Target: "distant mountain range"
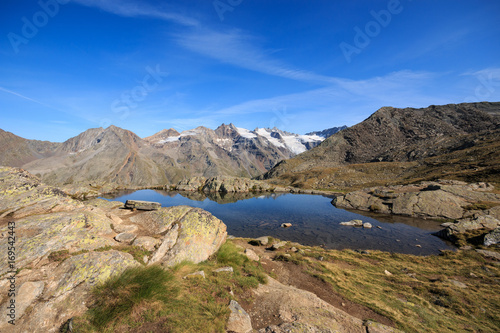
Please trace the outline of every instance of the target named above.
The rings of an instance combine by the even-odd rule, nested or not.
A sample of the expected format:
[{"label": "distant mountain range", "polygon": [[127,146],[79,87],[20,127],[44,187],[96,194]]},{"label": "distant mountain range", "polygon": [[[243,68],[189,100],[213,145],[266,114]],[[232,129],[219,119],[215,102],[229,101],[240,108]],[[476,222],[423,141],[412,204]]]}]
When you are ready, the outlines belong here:
[{"label": "distant mountain range", "polygon": [[143,186],[175,183],[186,177],[199,176],[211,177],[220,175],[250,177],[258,176],[271,168],[277,163],[313,148],[326,138],[317,134],[301,135],[285,132],[278,129],[258,128],[252,131],[230,125],[221,124],[216,130],[200,127],[179,133],[174,129],[165,129],[149,137],[141,138],[130,131],[116,127],[90,129],[62,143],[24,139],[11,133],[0,130],[0,165],[21,167],[41,177],[44,182],[55,185],[89,183],[97,185],[105,183],[112,183],[123,186]]},{"label": "distant mountain range", "polygon": [[431,106],[419,109],[383,107],[362,122],[332,135],[315,148],[280,163],[260,178],[270,180],[276,183],[308,188],[337,188],[354,186],[358,184],[366,185],[396,182],[402,183],[424,179],[446,178],[461,179],[471,181],[500,181],[500,103],[483,102]]}]

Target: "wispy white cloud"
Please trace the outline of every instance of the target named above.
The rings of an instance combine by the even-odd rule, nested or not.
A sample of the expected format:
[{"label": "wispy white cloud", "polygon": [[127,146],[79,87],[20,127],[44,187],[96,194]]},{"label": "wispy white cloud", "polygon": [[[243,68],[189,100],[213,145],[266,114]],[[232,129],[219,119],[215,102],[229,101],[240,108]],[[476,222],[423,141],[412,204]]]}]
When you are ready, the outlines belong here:
[{"label": "wispy white cloud", "polygon": [[38,104],[55,110],[60,111],[55,108],[49,105],[37,100],[26,96],[17,92],[1,87],[0,86],[0,91],[2,91],[13,95],[21,98]]},{"label": "wispy white cloud", "polygon": [[270,52],[257,45],[257,38],[244,33],[238,30],[233,30],[226,32],[219,32],[205,28],[200,28],[181,33],[174,36],[175,40],[182,46],[192,51],[228,64],[269,75],[281,77],[294,80],[327,84],[331,84],[337,82],[337,78],[322,75],[309,71],[295,68],[289,66],[278,60],[274,59],[269,56]]},{"label": "wispy white cloud", "polygon": [[199,22],[192,18],[173,12],[154,7],[144,2],[136,2],[116,0],[71,0],[74,2],[85,6],[98,8],[104,11],[117,15],[127,17],[149,17],[173,22],[184,26],[191,27],[198,26]]},{"label": "wispy white cloud", "polygon": [[436,75],[432,73],[426,72],[398,71],[385,76],[359,80],[337,79],[336,84],[323,88],[298,93],[290,94],[264,99],[258,99],[249,101],[215,111],[214,113],[225,115],[267,112],[287,106],[307,110],[329,108],[333,109],[338,106],[349,104],[349,100],[360,104],[368,102],[382,106],[395,106],[404,105],[409,106],[431,104],[436,102],[435,97],[426,95],[418,89],[429,84]]}]

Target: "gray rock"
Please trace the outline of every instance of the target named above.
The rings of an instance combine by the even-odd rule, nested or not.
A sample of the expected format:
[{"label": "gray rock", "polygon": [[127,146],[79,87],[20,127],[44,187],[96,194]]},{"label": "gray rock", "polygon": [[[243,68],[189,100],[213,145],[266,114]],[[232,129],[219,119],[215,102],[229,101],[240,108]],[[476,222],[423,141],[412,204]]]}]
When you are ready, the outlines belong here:
[{"label": "gray rock", "polygon": [[[194,263],[198,263],[208,259],[211,255],[215,253],[226,240],[227,235],[226,226],[223,222],[208,212],[198,208],[191,208],[174,223],[179,226],[176,232],[178,237],[170,236],[171,230],[167,233],[163,243],[158,250],[158,254],[165,243],[169,242],[165,249],[171,246],[162,258],[155,253],[150,263],[154,260],[159,260],[164,266],[172,266],[183,261],[190,261]],[[157,212],[167,212],[171,209],[176,209],[173,206],[169,208],[162,208]]]},{"label": "gray rock", "polygon": [[489,246],[494,245],[500,243],[500,227],[495,229],[489,233],[484,237],[484,244],[485,246]]},{"label": "gray rock", "polygon": [[292,224],[290,223],[282,223],[281,226],[283,228],[288,228],[292,226]]},{"label": "gray rock", "polygon": [[129,244],[130,245],[135,240],[136,236],[136,235],[130,233],[124,232],[119,234],[114,237],[115,240],[121,243]]},{"label": "gray rock", "polygon": [[345,222],[341,222],[340,225],[347,226],[362,226],[363,224],[362,220],[350,220],[352,221]]},{"label": "gray rock", "polygon": [[255,261],[259,261],[260,259],[259,257],[253,250],[249,249],[245,249],[245,255],[251,260]]},{"label": "gray rock", "polygon": [[267,246],[269,241],[269,237],[268,236],[264,236],[260,237],[254,240],[260,243],[261,245],[266,246]]},{"label": "gray rock", "polygon": [[136,200],[127,200],[124,207],[129,209],[146,210],[146,211],[155,210],[161,208],[161,204],[157,202],[153,202]]},{"label": "gray rock", "polygon": [[271,246],[271,250],[277,250],[282,247],[286,245],[287,242],[286,241],[282,241],[280,242],[275,243]]},{"label": "gray rock", "polygon": [[189,274],[183,277],[183,279],[200,278],[205,279],[205,275],[204,271],[196,271],[196,272]]},{"label": "gray rock", "polygon": [[228,320],[226,328],[228,332],[243,333],[248,333],[252,331],[251,319],[248,313],[235,301],[231,299],[229,306],[231,312]]},{"label": "gray rock", "polygon": [[231,272],[235,271],[233,269],[233,267],[229,266],[227,267],[225,267],[219,268],[215,270],[214,269],[214,273],[229,272],[233,273]]},{"label": "gray rock", "polygon": [[368,229],[372,228],[372,224],[370,223],[363,223],[363,228],[368,228]]}]

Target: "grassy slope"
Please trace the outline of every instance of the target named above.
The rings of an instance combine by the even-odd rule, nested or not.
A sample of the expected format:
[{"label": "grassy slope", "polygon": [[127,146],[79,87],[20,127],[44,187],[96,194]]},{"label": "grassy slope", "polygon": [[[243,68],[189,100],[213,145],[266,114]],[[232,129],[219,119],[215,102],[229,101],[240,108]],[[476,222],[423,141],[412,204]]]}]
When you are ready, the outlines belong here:
[{"label": "grassy slope", "polygon": [[[290,245],[274,254],[275,260],[284,261],[289,265],[298,265],[305,272],[331,285],[332,290],[355,302],[362,304],[389,318],[400,328],[408,332],[496,332],[500,330],[500,266],[498,262],[489,262],[474,251],[445,252],[442,256],[423,257],[372,251],[368,254],[361,254],[350,250],[338,251],[296,245],[298,252],[285,255],[289,251]],[[197,265],[184,263],[167,271],[155,265],[128,271],[96,288],[94,292],[94,303],[86,314],[74,320],[75,332],[155,332],[159,331],[180,332],[224,332],[229,313],[227,307],[230,299],[246,302],[252,301],[250,290],[265,280],[264,267],[247,259],[232,241],[228,241],[212,259]],[[207,278],[182,279],[188,274],[203,269]],[[216,267],[233,266],[235,273],[212,273]],[[467,288],[462,288],[453,281],[463,282]]]}]

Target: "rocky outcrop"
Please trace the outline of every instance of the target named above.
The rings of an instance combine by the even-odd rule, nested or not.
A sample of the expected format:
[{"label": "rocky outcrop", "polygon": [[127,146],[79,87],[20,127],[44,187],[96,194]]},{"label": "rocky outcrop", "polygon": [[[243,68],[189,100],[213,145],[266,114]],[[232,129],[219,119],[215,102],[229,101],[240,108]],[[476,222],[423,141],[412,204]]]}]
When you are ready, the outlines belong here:
[{"label": "rocky outcrop", "polygon": [[[164,208],[153,211],[134,211],[122,209],[115,203],[110,203],[103,200],[95,200],[84,203],[72,199],[59,190],[45,185],[24,170],[11,168],[0,168],[0,204],[2,215],[0,219],[0,251],[8,254],[9,236],[15,235],[15,253],[13,262],[0,261],[0,290],[8,290],[12,283],[16,288],[15,326],[9,324],[6,310],[0,314],[0,332],[58,332],[60,327],[71,318],[86,312],[91,287],[125,270],[145,263],[160,263],[169,266],[185,260],[197,263],[206,259],[216,251],[226,239],[226,226],[219,220],[204,210],[184,206]],[[143,247],[149,254],[137,259],[127,252],[131,245]],[[13,298],[2,292],[0,296],[0,306],[5,309]]]},{"label": "rocky outcrop", "polygon": [[353,192],[333,198],[332,204],[340,208],[355,209],[383,213],[428,218],[459,219],[470,213],[469,208],[475,204],[482,202],[495,203],[500,204],[500,195],[483,190],[487,188],[492,189],[492,184],[469,184],[457,181],[437,181],[435,182],[425,182],[415,185],[376,187]]},{"label": "rocky outcrop", "polygon": [[216,192],[226,193],[241,192],[261,192],[266,191],[285,190],[281,188],[276,189],[276,187],[262,181],[254,180],[247,178],[223,176],[212,177],[208,179],[201,177],[194,177],[180,181],[176,186],[176,190],[191,191]]}]

